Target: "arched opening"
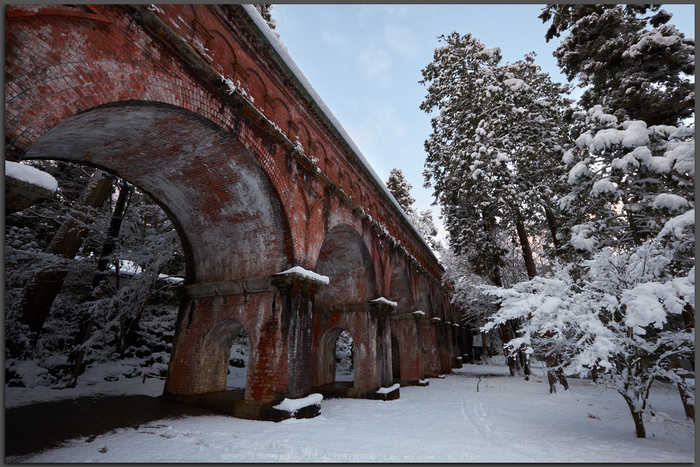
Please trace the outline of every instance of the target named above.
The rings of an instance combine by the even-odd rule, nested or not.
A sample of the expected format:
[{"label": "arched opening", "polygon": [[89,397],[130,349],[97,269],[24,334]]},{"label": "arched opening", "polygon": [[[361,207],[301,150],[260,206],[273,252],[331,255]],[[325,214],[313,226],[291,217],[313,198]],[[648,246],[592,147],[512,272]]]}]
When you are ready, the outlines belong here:
[{"label": "arched opening", "polygon": [[81,379],[101,383],[112,383],[138,377],[151,382],[165,379],[175,330],[175,323],[180,300],[175,290],[185,279],[187,251],[176,231],[172,220],[161,207],[142,190],[121,178],[87,166],[54,160],[24,162],[53,176],[58,182],[57,197],[6,217],[6,357],[31,362],[43,370],[40,378],[28,379],[19,374],[12,378],[18,386],[39,385],[61,387],[77,385]]},{"label": "arched opening", "polygon": [[229,354],[228,372],[226,384],[226,390],[244,392],[246,385],[247,374],[249,366],[250,344],[248,334],[242,326],[233,338]]},{"label": "arched opening", "polygon": [[398,339],[392,332],[391,334],[392,358],[392,374],[394,383],[401,381],[400,348]]},{"label": "arched opening", "polygon": [[334,390],[343,390],[354,387],[356,371],[356,366],[354,341],[351,335],[346,329],[335,326],[325,332],[314,348],[313,366],[312,371],[313,375],[312,384],[318,389],[329,390],[337,398],[342,393],[334,393]]},{"label": "arched opening", "polygon": [[[247,380],[247,363],[250,347],[247,341],[247,334],[242,324],[234,319],[226,319],[216,324],[205,336],[199,359],[208,363],[201,366],[206,370],[199,374],[199,378],[206,385],[220,391],[230,390],[239,394],[240,399],[243,399]],[[232,365],[232,355],[234,360]]]},{"label": "arched opening", "polygon": [[144,102],[129,102],[97,107],[64,120],[43,135],[25,155],[25,159],[51,159],[75,162],[108,171],[129,181],[156,200],[172,220],[185,246],[192,253],[188,256],[187,283],[210,282],[245,279],[277,273],[285,268],[292,256],[291,237],[279,197],[260,164],[237,138],[212,122],[190,111],[170,105]]},{"label": "arched opening", "polygon": [[[288,226],[279,195],[256,158],[234,135],[191,111],[169,105],[131,101],[97,107],[70,117],[48,130],[24,155],[25,160],[54,160],[74,163],[109,173],[127,182],[142,194],[155,201],[170,224],[170,234],[181,241],[184,284],[193,285],[244,280],[272,275],[286,268],[293,254]],[[189,383],[200,376],[215,380],[218,388],[225,389],[232,342],[213,352],[220,363],[213,375],[199,375],[196,366],[198,355],[175,369],[181,374],[177,381],[178,387],[200,387]],[[210,316],[209,302],[188,299],[187,313],[195,312],[202,316]],[[160,330],[163,343],[174,355],[179,344],[178,334],[184,334],[176,329],[173,335]],[[200,334],[183,341],[180,353],[187,355],[191,345],[199,349],[203,342]],[[226,339],[234,339],[233,329],[225,329]],[[151,253],[157,258],[161,251],[152,244]],[[173,364],[166,377],[173,380]],[[70,323],[59,323],[59,327],[68,328]],[[246,312],[244,308],[240,313],[242,322]],[[111,334],[103,328],[102,333],[111,338]],[[159,363],[164,373],[166,362]]]},{"label": "arched opening", "polygon": [[349,332],[343,330],[338,336],[335,345],[335,382],[339,382],[350,383],[354,381],[354,343]]}]

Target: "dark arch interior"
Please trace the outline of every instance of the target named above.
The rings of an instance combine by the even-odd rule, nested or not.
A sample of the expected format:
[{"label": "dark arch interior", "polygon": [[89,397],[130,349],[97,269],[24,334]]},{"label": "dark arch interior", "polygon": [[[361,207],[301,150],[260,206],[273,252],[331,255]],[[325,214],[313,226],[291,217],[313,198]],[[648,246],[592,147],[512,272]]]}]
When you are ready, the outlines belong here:
[{"label": "dark arch interior", "polygon": [[[42,361],[58,380],[65,376],[64,372],[53,367],[51,362],[67,359],[71,346],[83,342],[88,327],[85,321],[86,310],[90,309],[93,318],[83,369],[105,359],[121,361],[122,368],[104,376],[108,382],[126,377],[165,378],[179,300],[174,288],[184,280],[186,248],[174,227],[172,218],[147,194],[124,179],[71,162],[46,160],[33,163],[59,180],[58,193],[54,199],[6,218],[6,226],[25,222],[38,215],[52,220],[53,229],[39,229],[33,234],[49,247],[40,247],[47,265],[41,270],[41,258],[26,274],[29,279],[19,286],[20,295],[13,291],[9,305],[19,313],[9,318],[12,326],[30,313],[38,328],[34,356]],[[121,221],[114,247],[100,273],[98,259],[104,251],[121,197],[125,201],[119,214]],[[87,187],[98,178],[107,189],[102,191],[94,211],[85,211],[77,200],[93,190]],[[70,219],[83,219],[85,236],[59,234],[62,225]],[[58,268],[48,258],[47,252],[70,258]],[[17,276],[18,264],[6,264],[6,272]],[[96,289],[91,285],[97,276],[102,277],[101,286]],[[29,296],[29,300],[14,300],[33,290],[38,293]],[[90,212],[83,218],[76,213]],[[42,353],[51,352],[50,357],[43,357]]]},{"label": "dark arch interior", "polygon": [[[230,357],[233,344],[243,327],[241,323],[232,319],[226,319],[216,324],[207,334],[204,340],[200,357],[201,361],[215,362],[211,365],[204,366],[210,370],[207,373],[199,375],[201,379],[215,382],[214,387],[218,387],[222,391],[226,389],[229,371]],[[239,382],[236,382],[236,388],[241,388]],[[245,388],[245,379],[244,377],[242,387]]]}]

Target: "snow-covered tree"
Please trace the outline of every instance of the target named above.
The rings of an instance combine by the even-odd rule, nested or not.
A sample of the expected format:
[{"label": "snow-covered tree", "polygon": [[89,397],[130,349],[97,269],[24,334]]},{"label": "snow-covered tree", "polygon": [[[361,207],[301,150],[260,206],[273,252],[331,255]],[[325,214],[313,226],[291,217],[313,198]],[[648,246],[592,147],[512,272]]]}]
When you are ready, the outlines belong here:
[{"label": "snow-covered tree", "polygon": [[601,106],[595,106],[586,113],[582,113],[588,128],[576,141],[576,146],[565,154],[563,161],[568,171],[567,180],[569,192],[559,200],[560,211],[566,220],[559,234],[570,248],[583,252],[593,253],[605,246],[620,247],[640,246],[647,239],[655,237],[671,217],[694,208],[694,128],[656,125],[649,127],[642,121],[628,121],[618,124],[615,116],[604,113]]},{"label": "snow-covered tree", "polygon": [[396,168],[391,169],[389,177],[386,183],[387,188],[404,211],[408,213],[415,200],[410,194],[410,190],[412,189],[412,185],[406,180],[401,170]]},{"label": "snow-covered tree", "polygon": [[273,8],[274,8],[272,4],[254,4],[254,6],[258,11],[271,29],[276,29],[276,20],[272,17],[271,12]]},{"label": "snow-covered tree", "polygon": [[439,252],[442,247],[440,243],[436,238],[438,232],[432,217],[432,210],[426,210],[419,212],[412,206],[416,200],[410,194],[412,186],[405,178],[401,170],[396,168],[392,168],[386,184],[388,189],[394,197],[399,205],[404,211],[413,225],[420,233],[429,245],[434,251]]},{"label": "snow-covered tree", "polygon": [[694,354],[694,328],[688,328],[678,323],[686,308],[691,305],[694,313],[694,267],[687,275],[673,277],[668,270],[674,253],[651,240],[631,251],[609,248],[602,249],[590,260],[585,262],[588,272],[585,281],[573,281],[564,268],[560,268],[553,280],[539,277],[508,289],[490,287],[487,292],[498,297],[501,307],[483,329],[487,331],[502,323],[519,318],[524,320],[519,336],[505,345],[512,349],[524,347],[526,351],[557,352],[565,357],[563,362],[569,371],[584,374],[591,370],[598,372],[597,382],[618,391],[626,401],[634,420],[637,436],[645,437],[643,414],[655,414],[647,399],[654,379],[663,377],[679,385],[684,404],[694,405],[694,399],[674,362],[679,356],[690,357]]},{"label": "snow-covered tree", "polygon": [[569,31],[554,53],[559,65],[569,80],[579,78],[579,86],[585,89],[581,99],[581,106],[586,109],[601,103],[607,112],[614,111],[619,120],[642,120],[651,125],[675,125],[694,114],[694,73],[695,65],[694,40],[686,37],[669,23],[672,15],[656,5],[639,4],[617,5],[587,4],[583,5],[565,4],[548,4],[539,17],[545,23],[552,21],[545,36],[547,41]]},{"label": "snow-covered tree", "polygon": [[[526,220],[540,217],[549,210],[557,170],[567,136],[567,127],[563,125],[565,108],[572,102],[565,98],[568,88],[554,83],[534,62],[534,54],[526,55],[523,60],[510,64],[500,65],[501,56],[499,48],[488,49],[470,34],[462,36],[454,32],[439,39],[447,45],[435,49],[434,59],[423,71],[422,83],[427,86],[428,94],[421,106],[422,110],[435,113],[432,122],[433,132],[425,144],[427,155],[425,175],[426,185],[434,187],[434,195],[441,204],[451,246],[457,256],[469,251],[469,259],[476,274],[487,277],[493,284],[502,285],[501,269],[507,250],[501,241],[500,231],[516,230],[529,277],[537,275]],[[511,333],[505,326],[503,332]]]},{"label": "snow-covered tree", "polygon": [[535,211],[540,212],[552,196],[551,181],[556,179],[553,173],[564,150],[565,139],[564,110],[571,101],[564,97],[569,88],[552,83],[534,62],[534,53],[513,64],[500,65],[500,48],[488,49],[470,34],[462,36],[454,32],[439,39],[447,44],[435,50],[434,60],[423,71],[423,82],[428,88],[428,94],[420,108],[428,113],[439,111],[432,119],[433,132],[425,144],[427,155],[425,175],[426,185],[434,187],[434,194],[441,205],[451,243],[458,255],[465,245],[477,244],[483,247],[474,258],[477,272],[486,274],[500,263],[501,248],[494,242],[495,229],[517,227],[520,241],[525,242],[527,237],[523,223]]},{"label": "snow-covered tree", "polygon": [[694,347],[694,247],[694,131],[690,127],[648,126],[643,121],[627,121],[618,125],[616,118],[596,106],[584,114],[588,128],[576,141],[576,148],[567,151],[563,160],[569,170],[567,180],[571,191],[559,201],[567,222],[560,234],[567,244],[582,256],[568,256],[570,262],[558,267],[553,279],[538,277],[510,288],[490,288],[489,293],[499,297],[501,306],[485,330],[517,318],[525,320],[519,336],[505,344],[512,349],[528,347],[544,353],[558,352],[570,370],[579,371],[590,370],[600,374],[600,379],[620,392],[629,405],[639,437],[644,437],[643,412],[649,411],[647,397],[654,378],[664,377],[677,384],[688,415],[694,419],[694,400],[684,381],[678,362],[679,355],[692,358]]}]

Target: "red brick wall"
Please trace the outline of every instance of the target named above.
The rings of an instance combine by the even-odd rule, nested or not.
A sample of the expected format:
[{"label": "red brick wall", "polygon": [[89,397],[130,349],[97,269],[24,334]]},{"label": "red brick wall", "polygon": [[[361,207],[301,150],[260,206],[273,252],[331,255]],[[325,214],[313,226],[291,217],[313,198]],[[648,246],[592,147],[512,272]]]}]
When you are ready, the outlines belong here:
[{"label": "red brick wall", "polygon": [[[37,158],[60,159],[95,166],[118,174],[146,191],[164,208],[175,224],[187,252],[188,283],[232,281],[270,275],[294,265],[321,270],[334,263],[329,260],[345,237],[336,237],[336,227],[344,223],[356,233],[345,232],[362,255],[361,274],[350,279],[329,271],[341,288],[320,293],[320,303],[332,304],[366,300],[395,291],[403,309],[414,307],[419,283],[430,284],[429,300],[421,290],[419,304],[431,316],[445,316],[437,298],[442,270],[366,171],[286,74],[240,6],[198,5],[119,6],[7,5],[6,10],[6,68],[5,101],[7,159]],[[291,381],[279,355],[300,354],[297,371],[310,373],[309,349],[289,338],[280,324],[263,317],[272,312],[272,295],[245,303],[245,313],[237,295],[218,299],[199,299],[183,304],[182,314],[194,309],[198,326],[180,330],[177,349],[167,387],[178,393],[197,392],[220,386],[220,374],[197,383],[192,372],[200,363],[182,363],[184,371],[175,370],[205,339],[220,321],[231,319],[241,323],[261,342],[254,359],[261,367],[248,378],[252,389],[246,395],[257,400],[305,391],[307,376]],[[364,321],[355,325],[373,356],[373,375],[362,376],[362,381],[386,383],[390,354],[388,323]],[[319,158],[318,169],[306,158],[295,153],[291,143],[298,137],[306,155]],[[241,94],[227,92],[219,74],[240,86]],[[307,326],[309,309],[299,301],[299,326]],[[380,222],[401,246],[397,247],[376,222]]]}]

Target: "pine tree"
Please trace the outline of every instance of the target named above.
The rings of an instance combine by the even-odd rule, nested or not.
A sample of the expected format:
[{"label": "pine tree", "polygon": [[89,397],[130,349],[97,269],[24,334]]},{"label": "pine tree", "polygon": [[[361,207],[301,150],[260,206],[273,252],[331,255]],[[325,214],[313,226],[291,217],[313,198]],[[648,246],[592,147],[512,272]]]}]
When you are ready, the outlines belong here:
[{"label": "pine tree", "polygon": [[401,170],[396,168],[391,169],[389,178],[386,183],[387,187],[414,226],[434,251],[438,252],[442,249],[440,243],[436,238],[438,232],[433,220],[431,210],[425,210],[418,213],[412,205],[416,201],[410,194],[412,186],[405,178]]},{"label": "pine tree", "polygon": [[272,4],[255,4],[254,6],[258,11],[271,29],[276,29],[276,20],[272,17],[271,12],[273,8],[274,8]]},{"label": "pine tree", "polygon": [[517,227],[520,239],[525,247],[524,219],[533,217],[549,205],[553,196],[552,181],[558,179],[556,171],[567,138],[566,126],[562,125],[564,110],[571,101],[565,98],[569,88],[553,83],[534,62],[534,53],[513,64],[500,65],[500,49],[487,49],[469,34],[461,37],[456,33],[439,38],[448,45],[436,49],[434,60],[423,71],[423,84],[428,85],[428,95],[420,108],[427,112],[440,111],[432,120],[433,132],[425,144],[427,155],[425,175],[427,186],[433,186],[435,196],[442,206],[451,243],[459,255],[464,245],[478,244],[484,247],[474,257],[476,270],[485,272],[499,264],[500,248],[489,240],[491,229]]},{"label": "pine tree", "polygon": [[694,114],[694,82],[690,77],[694,75],[694,39],[687,38],[669,23],[672,15],[656,5],[594,5],[548,4],[539,17],[545,23],[552,21],[545,36],[547,41],[569,32],[554,53],[559,65],[569,80],[579,78],[579,86],[585,89],[580,104],[585,110],[600,104],[607,113],[612,113],[620,120],[642,120],[651,125],[675,125]]},{"label": "pine tree", "polygon": [[386,185],[389,190],[403,210],[408,213],[415,200],[410,194],[410,190],[412,189],[412,185],[408,183],[400,169],[392,168]]},{"label": "pine tree", "polygon": [[[428,86],[428,94],[420,109],[428,112],[439,111],[432,119],[433,132],[425,144],[427,155],[425,175],[427,187],[433,185],[436,198],[442,206],[451,245],[457,255],[467,254],[475,273],[489,278],[494,285],[503,285],[502,267],[508,250],[502,242],[500,233],[515,228],[529,277],[537,274],[525,221],[549,211],[558,162],[564,151],[567,129],[563,124],[565,107],[572,102],[564,97],[569,88],[554,83],[534,62],[534,54],[526,55],[522,61],[500,66],[500,48],[487,49],[470,34],[462,36],[454,32],[439,39],[447,45],[436,49],[433,62],[424,69],[421,83]],[[502,338],[505,343],[512,338],[518,323],[514,322],[501,327]],[[516,362],[510,358],[511,371],[515,374]]]}]

